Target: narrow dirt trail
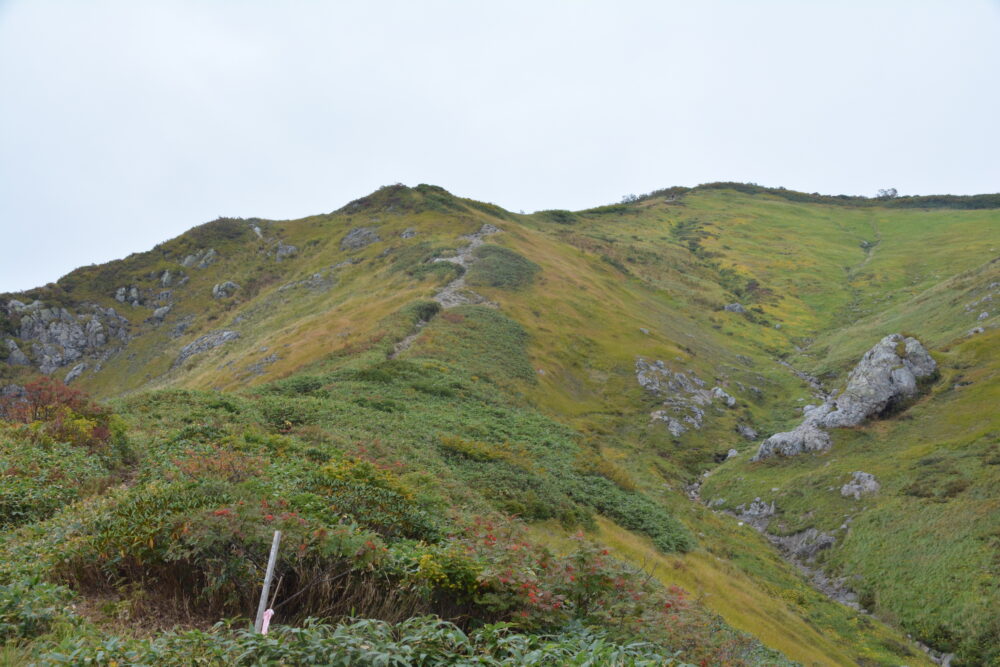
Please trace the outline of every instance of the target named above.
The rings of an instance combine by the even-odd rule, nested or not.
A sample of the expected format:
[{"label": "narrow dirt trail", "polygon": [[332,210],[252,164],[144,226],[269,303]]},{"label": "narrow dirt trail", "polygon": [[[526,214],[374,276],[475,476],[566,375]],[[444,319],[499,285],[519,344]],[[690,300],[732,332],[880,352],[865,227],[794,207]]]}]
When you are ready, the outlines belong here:
[{"label": "narrow dirt trail", "polygon": [[[480,295],[468,289],[465,282],[465,271],[478,259],[474,253],[475,249],[483,245],[488,237],[502,232],[499,227],[486,223],[477,232],[459,237],[469,242],[459,249],[454,256],[434,259],[434,262],[448,262],[460,266],[463,270],[461,274],[438,291],[432,298],[445,309],[461,305],[476,304],[497,306]],[[388,358],[394,359],[403,352],[409,349],[422,332],[429,320],[421,320],[415,325],[415,329],[395,345]]]},{"label": "narrow dirt trail", "polygon": [[[461,275],[449,283],[432,297],[444,308],[449,308],[460,305],[484,303],[487,299],[465,288],[465,270]],[[477,232],[460,237],[469,241],[467,245],[460,249],[455,256],[443,258],[436,258],[434,262],[448,262],[466,269],[477,260],[474,254],[475,249],[484,244],[487,237],[499,233],[500,229],[490,224],[484,224]]]}]

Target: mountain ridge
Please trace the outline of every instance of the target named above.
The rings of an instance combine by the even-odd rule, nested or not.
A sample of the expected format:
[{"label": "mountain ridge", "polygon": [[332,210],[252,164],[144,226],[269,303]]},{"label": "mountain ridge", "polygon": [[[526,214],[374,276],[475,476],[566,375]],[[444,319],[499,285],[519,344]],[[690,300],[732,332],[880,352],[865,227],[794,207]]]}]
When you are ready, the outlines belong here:
[{"label": "mountain ridge", "polygon": [[[744,184],[718,184],[662,190],[596,209],[519,214],[454,196],[438,186],[388,186],[331,212],[294,221],[219,219],[120,261],[76,270],[50,286],[1,296],[4,316],[0,331],[8,351],[0,380],[11,392],[45,369],[123,408],[135,432],[155,441],[136,409],[162,392],[201,390],[263,399],[265,427],[331,451],[402,461],[408,475],[434,469],[455,501],[525,517],[536,539],[559,548],[576,523],[615,545],[620,558],[655,558],[664,580],[706,592],[706,604],[739,630],[751,632],[790,657],[812,664],[897,664],[911,649],[898,631],[820,598],[766,541],[726,514],[761,497],[777,504],[768,532],[780,536],[839,528],[846,510],[855,520],[818,564],[859,583],[861,598],[874,615],[969,664],[987,654],[997,628],[958,620],[1000,596],[968,571],[960,580],[962,604],[949,602],[946,590],[936,591],[931,613],[916,609],[917,589],[895,582],[885,562],[890,556],[935,582],[941,573],[871,539],[888,516],[898,516],[910,540],[928,506],[943,517],[978,517],[963,531],[943,520],[927,540],[947,533],[955,548],[940,546],[935,562],[954,563],[961,553],[989,566],[992,464],[987,463],[995,418],[976,409],[996,396],[994,294],[1000,299],[1000,216],[998,195],[881,199],[827,197]],[[750,462],[758,441],[793,425],[815,390],[809,377],[831,390],[879,338],[896,332],[918,338],[942,368],[939,379],[904,413],[853,429],[836,429],[831,450],[788,461]],[[534,433],[468,406],[472,422],[460,426],[447,416],[448,402],[479,392],[498,396],[528,424],[554,423]],[[841,487],[855,470],[875,473],[883,488],[866,509],[824,489]],[[683,488],[698,481],[711,508],[691,503]],[[530,493],[504,491],[517,475],[532,479]],[[548,469],[586,471],[574,487]],[[391,415],[398,415],[400,444],[388,444]],[[726,596],[768,611],[757,619]],[[935,447],[950,453],[937,463],[921,464]],[[937,435],[909,448],[904,440],[920,432]],[[432,436],[421,419],[454,431]],[[459,301],[434,301],[450,285]],[[909,463],[897,471],[883,450]],[[503,232],[475,238],[486,226]],[[486,242],[465,253],[471,237]]]}]

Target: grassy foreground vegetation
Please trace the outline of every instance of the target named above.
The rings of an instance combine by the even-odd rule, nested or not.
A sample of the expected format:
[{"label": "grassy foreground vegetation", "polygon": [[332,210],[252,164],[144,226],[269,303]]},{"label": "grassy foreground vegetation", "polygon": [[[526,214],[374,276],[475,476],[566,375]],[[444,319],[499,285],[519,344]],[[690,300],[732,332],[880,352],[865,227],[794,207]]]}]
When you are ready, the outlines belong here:
[{"label": "grassy foreground vegetation", "polygon": [[[130,338],[97,357],[73,384],[106,401],[101,407],[56,383],[36,385],[30,413],[15,399],[0,425],[0,456],[6,481],[0,495],[0,664],[237,664],[377,661],[387,664],[575,664],[591,654],[606,664],[927,665],[906,633],[957,655],[955,664],[989,664],[996,636],[996,422],[996,328],[968,337],[997,274],[998,216],[988,200],[853,201],[725,184],[667,191],[589,211],[517,215],[428,186],[384,188],[335,212],[295,221],[221,219],[123,261],[81,269],[18,300],[68,308],[112,307],[130,321]],[[814,390],[780,362],[811,373],[833,390],[872,342],[897,330],[920,338],[942,366],[941,376],[913,406],[890,419],[834,434],[835,448],[823,456],[748,463],[759,442],[743,439],[736,427],[751,426],[763,437],[795,424]],[[758,496],[776,500],[780,515],[770,528],[781,535],[813,527],[839,536],[819,565],[849,580],[873,614],[860,614],[822,596],[760,536],[723,512]],[[702,404],[703,424],[676,437],[649,416],[665,402],[636,383],[636,358],[653,361],[728,392],[734,404]],[[285,532],[277,578],[275,630],[265,638],[246,633],[274,528]],[[855,469],[872,472],[884,483],[880,495],[857,503],[837,491]],[[462,275],[487,304],[442,308],[432,296]],[[477,249],[468,270],[446,261],[486,222],[503,230]],[[223,344],[177,361],[183,347],[219,330],[235,333]],[[2,334],[32,355],[16,315],[0,309]],[[357,248],[340,242],[359,226],[376,230],[379,240]],[[0,362],[4,381],[31,386],[32,372]],[[121,286],[136,286],[144,302],[134,307],[113,297]],[[689,501],[683,488],[698,480],[713,509]],[[230,296],[214,296],[212,287],[228,280],[240,286]],[[204,266],[184,262],[210,249],[217,258]],[[151,316],[155,306],[171,306],[161,322]],[[297,248],[279,261],[278,247]]]}]

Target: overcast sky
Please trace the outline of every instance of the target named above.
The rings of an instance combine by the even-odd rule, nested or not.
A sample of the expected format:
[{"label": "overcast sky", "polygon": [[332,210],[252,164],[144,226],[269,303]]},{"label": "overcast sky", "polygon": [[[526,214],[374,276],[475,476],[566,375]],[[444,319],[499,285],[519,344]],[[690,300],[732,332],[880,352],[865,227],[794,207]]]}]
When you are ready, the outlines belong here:
[{"label": "overcast sky", "polygon": [[902,194],[998,192],[1000,186],[1000,3],[996,0],[774,2],[517,1],[283,2],[0,0],[0,291],[23,289],[53,281],[73,268],[139,252],[219,215],[286,219],[332,210],[387,183],[435,183],[459,195],[493,202],[512,210],[588,207],[671,185],[732,180],[827,193],[874,195],[879,188],[894,187]]}]

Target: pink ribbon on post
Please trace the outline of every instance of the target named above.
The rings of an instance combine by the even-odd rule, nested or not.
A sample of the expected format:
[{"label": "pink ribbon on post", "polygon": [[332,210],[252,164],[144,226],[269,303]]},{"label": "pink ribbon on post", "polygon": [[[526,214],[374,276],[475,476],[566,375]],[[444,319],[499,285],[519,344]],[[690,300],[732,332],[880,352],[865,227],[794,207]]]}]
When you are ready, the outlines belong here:
[{"label": "pink ribbon on post", "polygon": [[267,634],[269,626],[270,621],[274,613],[274,609],[268,609],[264,612],[261,630],[261,634]]}]

